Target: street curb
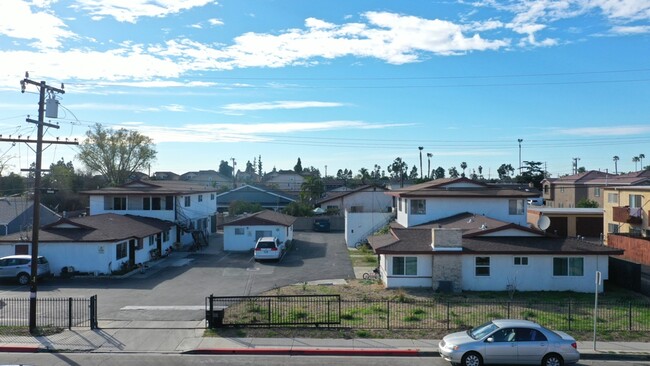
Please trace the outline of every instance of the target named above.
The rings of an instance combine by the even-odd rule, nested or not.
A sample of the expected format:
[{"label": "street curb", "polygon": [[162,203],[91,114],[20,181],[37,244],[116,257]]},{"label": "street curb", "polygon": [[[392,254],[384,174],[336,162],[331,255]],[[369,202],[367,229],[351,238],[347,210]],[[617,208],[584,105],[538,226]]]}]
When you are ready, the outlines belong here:
[{"label": "street curb", "polygon": [[197,349],[183,352],[183,354],[221,355],[228,354],[261,355],[290,355],[295,356],[299,355],[314,356],[373,356],[396,357],[414,357],[421,356],[421,351],[412,349],[354,349],[320,348],[307,349],[299,348],[212,348],[210,349]]},{"label": "street curb", "polygon": [[41,348],[38,346],[0,346],[0,353],[33,353],[40,352]]},{"label": "street curb", "polygon": [[580,360],[602,360],[625,361],[645,361],[650,360],[650,354],[642,354],[620,353],[608,353],[605,352],[601,353],[585,353],[580,355]]}]

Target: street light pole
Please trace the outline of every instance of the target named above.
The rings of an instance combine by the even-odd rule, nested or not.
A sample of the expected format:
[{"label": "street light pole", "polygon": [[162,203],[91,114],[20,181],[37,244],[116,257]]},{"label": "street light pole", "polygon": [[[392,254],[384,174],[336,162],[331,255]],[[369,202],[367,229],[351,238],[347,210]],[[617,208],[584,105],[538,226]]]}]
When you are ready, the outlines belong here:
[{"label": "street light pole", "polygon": [[422,153],[423,147],[421,146],[418,147],[419,151],[420,167],[420,176],[421,180],[423,177],[422,171],[423,173],[422,164]]},{"label": "street light pole", "polygon": [[427,153],[428,163],[428,169],[427,176],[430,180],[431,176],[431,170],[430,163],[431,157],[434,155],[431,153]]},{"label": "street light pole", "polygon": [[523,141],[523,139],[518,139],[519,149],[519,175],[521,176],[522,165],[521,156],[521,144]]}]

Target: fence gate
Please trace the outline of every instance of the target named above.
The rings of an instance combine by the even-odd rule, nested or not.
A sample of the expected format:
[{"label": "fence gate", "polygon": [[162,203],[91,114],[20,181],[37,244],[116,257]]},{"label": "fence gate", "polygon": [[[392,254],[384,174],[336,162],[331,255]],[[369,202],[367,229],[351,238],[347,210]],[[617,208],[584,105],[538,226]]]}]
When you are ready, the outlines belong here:
[{"label": "fence gate", "polygon": [[340,295],[247,296],[216,297],[211,295],[206,298],[206,327],[213,328],[224,326],[283,326],[328,325],[341,324],[341,302]]},{"label": "fence gate", "polygon": [[[36,307],[36,326],[41,328],[54,327],[60,328],[87,327],[94,329],[98,328],[97,315],[97,294],[89,298],[37,298]],[[0,326],[17,327],[29,327],[29,298],[5,298],[0,300]]]}]

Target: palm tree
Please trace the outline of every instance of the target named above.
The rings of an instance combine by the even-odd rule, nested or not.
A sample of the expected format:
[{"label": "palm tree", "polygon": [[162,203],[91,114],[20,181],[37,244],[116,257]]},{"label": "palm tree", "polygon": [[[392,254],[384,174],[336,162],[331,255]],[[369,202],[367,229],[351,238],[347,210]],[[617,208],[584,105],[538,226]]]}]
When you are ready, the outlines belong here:
[{"label": "palm tree", "polygon": [[645,155],[643,154],[639,154],[638,159],[639,157],[641,169],[641,170],[645,169],[643,167],[643,160],[645,157]]},{"label": "palm tree", "polygon": [[634,156],[632,160],[635,164],[635,171],[637,171],[637,165],[640,160],[641,159],[637,156],[635,156],[635,158]]},{"label": "palm tree", "polygon": [[614,155],[613,160],[615,164],[615,172],[616,176],[618,174],[617,171],[617,162],[621,159],[617,156],[615,156]]},{"label": "palm tree", "polygon": [[465,162],[461,162],[460,166],[463,170],[462,177],[465,177],[465,171],[467,167],[467,163]]}]

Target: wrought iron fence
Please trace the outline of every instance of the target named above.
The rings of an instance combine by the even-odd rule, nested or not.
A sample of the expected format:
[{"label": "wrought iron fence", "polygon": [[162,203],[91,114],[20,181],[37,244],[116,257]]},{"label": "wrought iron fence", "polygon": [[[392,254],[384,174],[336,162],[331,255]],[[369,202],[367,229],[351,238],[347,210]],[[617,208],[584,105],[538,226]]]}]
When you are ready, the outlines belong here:
[{"label": "wrought iron fence", "polygon": [[206,298],[206,318],[208,327],[223,326],[253,325],[258,326],[281,326],[332,325],[339,324],[341,320],[340,295],[309,295],[287,296],[254,296],[216,297],[212,295]]},{"label": "wrought iron fence", "polygon": [[[332,328],[381,329],[459,329],[472,327],[493,319],[502,318],[528,319],[557,330],[587,331],[593,330],[594,302],[559,301],[555,302],[517,301],[502,302],[494,301],[442,301],[436,300],[414,301],[354,301],[342,300],[336,295],[328,295],[318,300],[315,296],[212,297],[212,305],[217,307],[223,319],[218,325],[229,326],[233,325],[246,326],[273,325],[294,326],[325,325]],[[635,302],[601,302],[598,306],[596,321],[599,331],[650,331],[650,304]]]},{"label": "wrought iron fence", "polygon": [[[97,329],[97,294],[89,298],[37,298],[36,307],[36,327],[57,327],[70,329],[73,327],[88,327],[91,329]],[[0,326],[13,327],[25,327],[29,326],[30,298],[6,298],[0,300]]]}]

